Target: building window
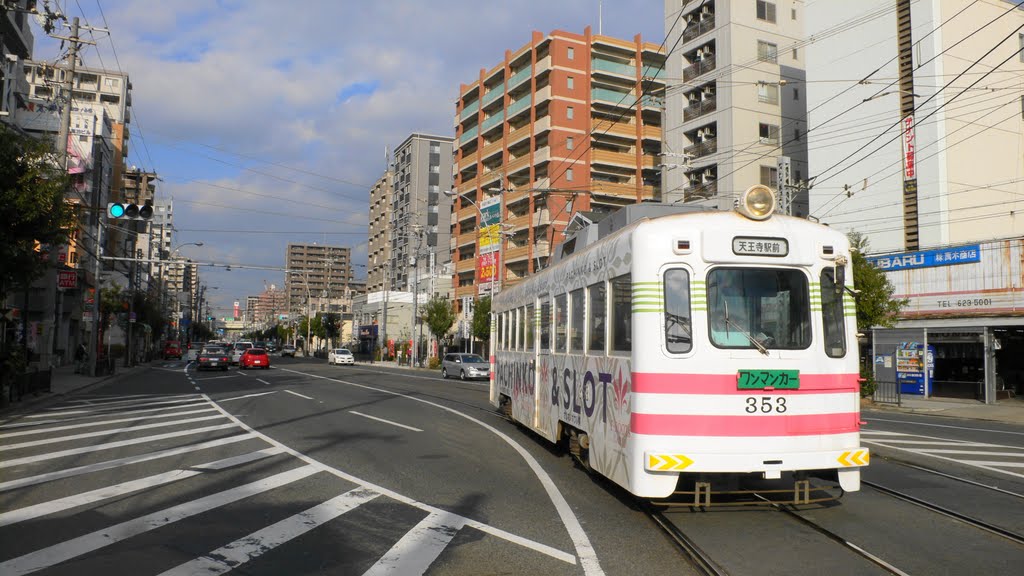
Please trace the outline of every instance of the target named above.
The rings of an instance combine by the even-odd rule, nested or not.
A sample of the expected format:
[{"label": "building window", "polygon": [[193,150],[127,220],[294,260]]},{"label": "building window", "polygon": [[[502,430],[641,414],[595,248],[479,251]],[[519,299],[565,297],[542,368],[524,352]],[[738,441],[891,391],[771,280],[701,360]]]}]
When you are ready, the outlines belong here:
[{"label": "building window", "polygon": [[796,102],[800,99],[799,94],[799,89],[795,86],[793,89],[793,98]]},{"label": "building window", "polygon": [[566,140],[566,149],[569,150],[573,150],[574,146],[574,138],[572,137],[567,137]]},{"label": "building window", "polygon": [[799,127],[795,127],[794,130],[794,140],[796,141],[800,141],[802,136],[801,131]]},{"label": "building window", "polygon": [[769,42],[758,40],[758,60],[762,62],[777,63],[777,45]]},{"label": "building window", "polygon": [[774,3],[761,0],[756,0],[756,15],[757,19],[773,23],[776,23],[776,7]]},{"label": "building window", "polygon": [[104,86],[108,88],[115,89],[119,89],[119,79],[115,78],[105,77],[104,80]]},{"label": "building window", "polygon": [[759,140],[761,144],[777,145],[779,138],[779,126],[763,123],[759,123]]},{"label": "building window", "polygon": [[570,120],[574,118],[574,109],[572,106],[568,106],[567,109],[566,116],[567,114],[567,119],[571,119]]},{"label": "building window", "polygon": [[794,60],[798,60],[798,50],[797,48],[793,48],[792,51],[792,59]]},{"label": "building window", "polygon": [[1019,42],[1021,49],[1019,53],[1020,55],[1020,61],[1024,63],[1024,33],[1020,34],[1019,35]]},{"label": "building window", "polygon": [[774,188],[777,184],[777,178],[778,172],[777,167],[769,166],[760,166],[760,184]]},{"label": "building window", "polygon": [[773,105],[778,104],[778,95],[779,89],[777,85],[771,84],[758,84],[758,101],[762,103],[773,104]]},{"label": "building window", "polygon": [[439,173],[439,165],[431,165],[430,168],[430,172],[433,173]]},{"label": "building window", "polygon": [[570,60],[574,60],[574,47],[567,47],[567,59]]},{"label": "building window", "polygon": [[574,89],[574,77],[568,75],[567,80],[567,89],[571,90]]},{"label": "building window", "polygon": [[573,179],[573,170],[570,168],[566,170],[566,180],[568,181],[572,181]]},{"label": "building window", "polygon": [[795,8],[792,8],[791,11],[791,18],[792,20],[796,20],[797,18],[797,12]]},{"label": "building window", "polygon": [[440,143],[436,142],[430,142],[429,148],[429,152],[433,154],[439,154],[440,152]]}]

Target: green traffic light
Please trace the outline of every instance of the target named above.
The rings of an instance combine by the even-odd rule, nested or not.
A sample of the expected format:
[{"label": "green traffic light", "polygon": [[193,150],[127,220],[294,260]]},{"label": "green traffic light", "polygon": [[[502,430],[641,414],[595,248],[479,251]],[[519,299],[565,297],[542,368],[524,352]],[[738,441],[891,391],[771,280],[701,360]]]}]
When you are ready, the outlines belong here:
[{"label": "green traffic light", "polygon": [[108,212],[108,216],[115,218],[120,218],[124,216],[125,210],[123,205],[119,203],[113,203],[109,205]]}]

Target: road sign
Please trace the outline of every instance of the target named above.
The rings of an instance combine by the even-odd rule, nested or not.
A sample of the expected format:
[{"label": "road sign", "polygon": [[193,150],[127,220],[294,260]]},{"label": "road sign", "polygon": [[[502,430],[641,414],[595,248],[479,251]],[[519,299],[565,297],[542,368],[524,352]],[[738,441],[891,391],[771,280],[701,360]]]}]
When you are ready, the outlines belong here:
[{"label": "road sign", "polygon": [[63,289],[76,289],[78,286],[78,275],[76,270],[60,270],[58,273],[58,288]]}]

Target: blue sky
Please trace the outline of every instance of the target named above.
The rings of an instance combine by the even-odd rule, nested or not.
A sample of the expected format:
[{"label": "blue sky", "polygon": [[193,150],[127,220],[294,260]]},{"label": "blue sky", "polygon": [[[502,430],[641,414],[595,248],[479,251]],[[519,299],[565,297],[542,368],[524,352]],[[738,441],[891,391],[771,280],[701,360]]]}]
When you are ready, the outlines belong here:
[{"label": "blue sky", "polygon": [[[527,43],[533,30],[545,33],[558,29],[579,33],[588,25],[598,32],[598,1],[386,0],[364,2],[317,0],[297,3],[262,0],[173,0],[81,0],[59,3],[66,15],[111,32],[82,33],[97,43],[81,53],[85,66],[126,71],[134,85],[129,163],[161,174],[160,196],[175,199],[176,244],[202,241],[204,247],[183,247],[182,253],[197,260],[260,266],[283,266],[287,242],[316,242],[353,247],[355,263],[365,264],[369,188],[383,172],[385,147],[394,147],[413,131],[454,136],[452,123],[459,84],[474,81],[479,70],[498,64],[506,51]],[[663,36],[663,3],[649,0],[604,0],[603,33],[661,43]],[[261,292],[265,284],[283,285],[283,273],[202,268],[200,273],[220,317],[228,314],[232,302]],[[59,46],[37,27],[34,59],[53,61],[59,54]],[[365,276],[365,267],[356,267],[357,278]]]}]

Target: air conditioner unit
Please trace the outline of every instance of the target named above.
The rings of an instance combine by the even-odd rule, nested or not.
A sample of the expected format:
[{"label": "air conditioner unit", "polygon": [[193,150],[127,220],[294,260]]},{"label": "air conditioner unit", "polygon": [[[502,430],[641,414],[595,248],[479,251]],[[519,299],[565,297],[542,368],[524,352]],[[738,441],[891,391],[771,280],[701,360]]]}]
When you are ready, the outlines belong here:
[{"label": "air conditioner unit", "polygon": [[714,182],[716,179],[716,175],[714,170],[710,168],[702,171],[702,178],[703,182]]},{"label": "air conditioner unit", "polygon": [[710,5],[705,5],[701,7],[700,11],[700,15],[703,17],[709,16],[713,15],[712,9]]},{"label": "air conditioner unit", "polygon": [[703,98],[711,98],[715,96],[714,88],[710,87],[705,87],[701,90],[701,94]]}]

